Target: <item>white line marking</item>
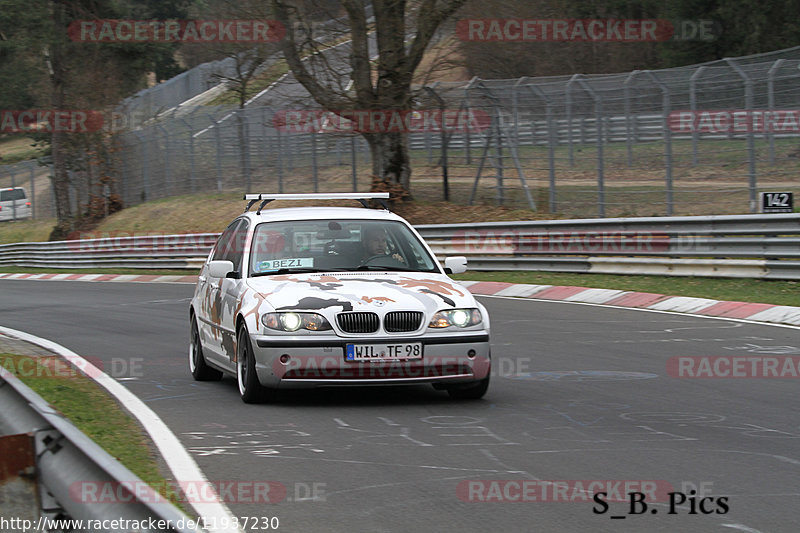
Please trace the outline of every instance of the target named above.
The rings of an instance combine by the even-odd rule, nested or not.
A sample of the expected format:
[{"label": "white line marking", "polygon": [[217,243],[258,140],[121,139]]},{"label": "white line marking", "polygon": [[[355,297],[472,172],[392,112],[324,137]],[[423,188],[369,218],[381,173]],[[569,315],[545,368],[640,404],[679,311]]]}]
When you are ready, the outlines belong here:
[{"label": "white line marking", "polygon": [[591,303],[553,300],[547,300],[532,298],[525,298],[502,296],[492,295],[474,294],[475,297],[482,297],[514,300],[519,301],[532,301],[540,303],[548,303],[572,305],[581,305],[616,309],[621,310],[638,311],[665,314],[669,314],[675,316],[688,316],[702,319],[721,320],[733,322],[737,322],[754,325],[780,327],[792,329],[800,330],[800,326],[767,322],[762,322],[745,319],[700,315],[688,313],[681,313],[670,311],[664,311],[644,308],[626,307],[612,305]]},{"label": "white line marking", "polygon": [[762,533],[761,531],[753,528],[751,528],[742,524],[721,524],[722,527],[725,527],[738,530],[743,531],[750,533]]},{"label": "white line marking", "polygon": [[397,467],[406,469],[411,468],[415,468],[439,470],[446,470],[472,472],[492,473],[499,474],[510,474],[517,473],[517,471],[507,471],[492,469],[455,467],[431,465],[414,464],[392,463],[329,458],[313,457],[306,457],[279,455],[268,455],[268,459],[293,459],[305,461],[317,461],[339,463]]},{"label": "white line marking", "polygon": [[[0,325],[0,332],[39,346],[56,353],[80,369],[89,377],[103,387],[140,422],[158,448],[164,460],[178,481],[185,480],[208,482],[197,464],[165,423],[141,400],[118,382],[100,370],[76,353],[52,341]],[[233,515],[224,503],[219,500],[211,485],[207,483],[209,494],[215,501],[208,503],[191,503],[192,507],[201,515],[210,519],[205,523],[218,524],[234,524]],[[217,528],[209,531],[242,531],[241,529]]]}]

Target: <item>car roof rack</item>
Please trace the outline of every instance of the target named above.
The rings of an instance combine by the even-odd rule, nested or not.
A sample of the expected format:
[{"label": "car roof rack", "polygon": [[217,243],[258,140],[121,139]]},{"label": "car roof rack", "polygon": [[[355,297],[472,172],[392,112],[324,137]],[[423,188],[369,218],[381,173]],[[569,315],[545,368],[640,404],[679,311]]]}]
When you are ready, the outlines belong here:
[{"label": "car roof rack", "polygon": [[244,194],[244,200],[249,200],[244,212],[248,212],[255,203],[261,202],[255,214],[260,214],[266,204],[274,200],[310,200],[314,199],[321,200],[358,200],[365,207],[369,208],[368,200],[376,200],[381,204],[383,208],[389,210],[385,200],[389,199],[390,195],[388,192],[375,192],[371,193],[314,193],[292,194]]}]

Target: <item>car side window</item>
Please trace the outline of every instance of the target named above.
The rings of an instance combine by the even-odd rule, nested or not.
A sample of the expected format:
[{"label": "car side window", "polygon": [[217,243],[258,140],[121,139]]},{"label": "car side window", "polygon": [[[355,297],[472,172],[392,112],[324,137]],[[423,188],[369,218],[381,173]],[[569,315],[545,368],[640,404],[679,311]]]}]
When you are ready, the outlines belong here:
[{"label": "car side window", "polygon": [[225,257],[225,259],[230,260],[234,266],[234,271],[242,273],[242,264],[249,224],[247,220],[241,220],[240,224],[235,228],[228,246],[228,252]]},{"label": "car side window", "polygon": [[235,231],[241,223],[241,220],[236,220],[225,229],[217,242],[214,253],[211,260],[224,260],[228,259],[228,253],[231,241]]}]

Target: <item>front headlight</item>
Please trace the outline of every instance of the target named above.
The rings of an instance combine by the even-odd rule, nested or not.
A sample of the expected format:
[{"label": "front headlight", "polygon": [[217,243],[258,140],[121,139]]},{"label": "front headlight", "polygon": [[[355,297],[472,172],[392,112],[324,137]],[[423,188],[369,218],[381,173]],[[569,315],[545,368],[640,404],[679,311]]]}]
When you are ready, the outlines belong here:
[{"label": "front headlight", "polygon": [[321,315],[314,313],[281,312],[279,313],[267,313],[262,316],[262,321],[263,325],[270,329],[281,331],[292,332],[302,329],[313,331],[323,331],[332,329],[330,323]]},{"label": "front headlight", "polygon": [[482,315],[478,309],[474,308],[470,309],[457,309],[443,310],[436,313],[432,318],[428,327],[435,328],[445,328],[450,326],[454,326],[462,328],[476,325],[481,323],[482,319]]}]

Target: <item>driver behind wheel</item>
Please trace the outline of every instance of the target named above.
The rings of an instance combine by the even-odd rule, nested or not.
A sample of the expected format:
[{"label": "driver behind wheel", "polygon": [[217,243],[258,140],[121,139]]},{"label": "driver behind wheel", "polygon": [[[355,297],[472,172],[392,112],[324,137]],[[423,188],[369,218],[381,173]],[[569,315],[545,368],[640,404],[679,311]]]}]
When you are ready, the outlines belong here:
[{"label": "driver behind wheel", "polygon": [[[384,229],[376,226],[368,226],[363,233],[362,245],[363,247],[363,260],[377,256],[389,256],[387,244],[387,237]],[[399,253],[395,253],[390,256],[401,263],[405,263],[403,258]]]}]

